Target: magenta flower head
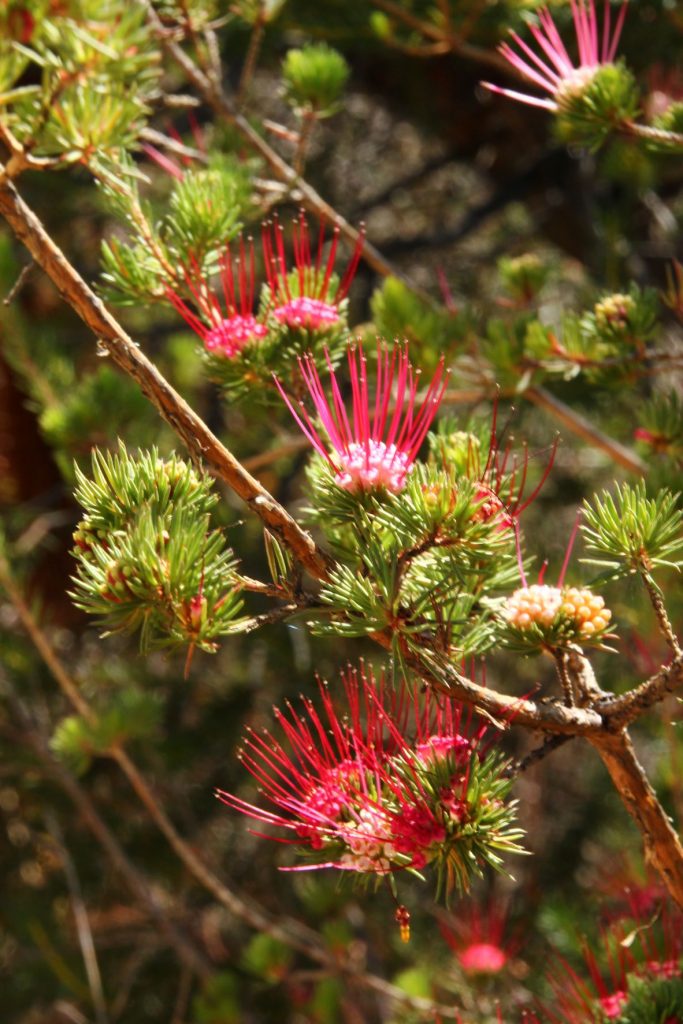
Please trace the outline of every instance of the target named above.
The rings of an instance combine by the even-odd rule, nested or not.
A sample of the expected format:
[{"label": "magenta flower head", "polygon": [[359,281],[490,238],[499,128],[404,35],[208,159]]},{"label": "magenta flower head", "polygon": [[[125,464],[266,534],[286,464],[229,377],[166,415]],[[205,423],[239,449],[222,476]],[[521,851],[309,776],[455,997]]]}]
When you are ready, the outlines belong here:
[{"label": "magenta flower head", "polygon": [[294,223],[292,239],[295,266],[289,270],[285,251],[284,230],[278,220],[263,225],[262,236],[265,267],[270,293],[270,313],[278,323],[289,327],[315,331],[325,331],[339,326],[342,320],[340,306],[347,295],[358,265],[364,244],[364,229],[360,231],[350,260],[341,278],[334,274],[339,237],[339,228],[335,226],[327,258],[323,259],[325,224],[321,220],[318,237],[317,252],[313,256],[308,224],[302,210]]},{"label": "magenta flower head", "polygon": [[594,0],[570,0],[578,49],[578,64],[572,61],[548,9],[541,10],[538,17],[540,24],[530,26],[536,45],[535,49],[514,32],[510,32],[515,46],[504,42],[498,49],[516,71],[549,94],[549,99],[498,87],[489,83],[482,83],[490,90],[531,105],[557,111],[562,100],[580,93],[592,80],[599,68],[614,62],[626,12],[626,4],[622,5],[612,29],[609,0],[605,1],[601,39]]},{"label": "magenta flower head", "polygon": [[502,762],[489,754],[482,743],[486,728],[475,725],[458,702],[394,691],[362,666],[359,670],[349,669],[343,677],[344,703],[338,708],[325,683],[319,683],[322,714],[311,700],[303,700],[301,712],[291,706],[275,712],[280,735],[249,732],[239,756],[273,810],[252,804],[221,790],[218,795],[228,806],[291,835],[278,841],[297,845],[305,862],[290,870],[333,868],[374,879],[402,869],[418,870],[433,862],[442,870],[444,888],[467,884],[468,874],[481,860],[488,835],[495,849],[515,848],[514,839],[519,833],[506,827],[508,811],[501,798],[508,781],[502,778]]},{"label": "magenta flower head", "polygon": [[351,386],[351,415],[347,413],[340,388],[328,354],[327,359],[331,384],[331,398],[325,395],[319,373],[310,354],[299,361],[301,373],[312,399],[326,435],[325,442],[301,401],[297,407],[276,380],[280,392],[297,422],[317,452],[329,465],[339,487],[354,492],[385,489],[395,494],[402,489],[440,404],[448,379],[442,358],[421,402],[416,398],[421,375],[412,368],[406,348],[396,344],[391,351],[381,342],[377,348],[377,376],[374,393],[370,393],[367,377],[367,358],[360,343],[349,346],[347,352]]},{"label": "magenta flower head", "polygon": [[491,900],[482,906],[469,901],[456,909],[448,922],[442,921],[439,926],[441,933],[455,955],[462,970],[469,975],[496,975],[505,969],[517,946],[505,938],[507,927],[506,907],[498,901]]},{"label": "magenta flower head", "polygon": [[167,289],[167,296],[181,316],[202,340],[207,351],[229,359],[237,357],[247,345],[261,341],[268,333],[268,328],[253,315],[254,283],[254,249],[251,240],[246,244],[241,236],[238,245],[238,255],[236,261],[227,245],[220,261],[220,275],[223,303],[211,289],[196,262],[192,260],[192,273],[186,272],[186,282],[199,312],[195,313],[173,289]]}]

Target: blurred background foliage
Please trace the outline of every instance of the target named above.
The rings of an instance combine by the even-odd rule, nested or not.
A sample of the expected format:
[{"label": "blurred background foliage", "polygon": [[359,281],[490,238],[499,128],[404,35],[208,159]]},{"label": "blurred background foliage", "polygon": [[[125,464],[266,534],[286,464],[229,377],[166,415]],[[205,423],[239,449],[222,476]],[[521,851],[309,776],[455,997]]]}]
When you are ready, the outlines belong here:
[{"label": "blurred background foliage", "polygon": [[[388,893],[362,899],[325,872],[280,875],[276,867],[287,860],[214,799],[215,786],[255,797],[234,755],[244,727],[269,725],[272,704],[313,690],[315,672],[335,683],[343,661],[378,657],[369,642],[310,636],[301,625],[270,624],[254,636],[230,636],[214,657],[197,650],[185,679],[183,653],[139,652],[135,637],[104,638],[69,599],[72,533],[82,515],[73,498],[76,464],[87,471],[92,446],[178,450],[178,441],[131,382],[102,358],[94,340],[5,229],[0,239],[0,349],[0,506],[4,547],[13,575],[81,689],[122,733],[178,829],[229,885],[280,915],[306,920],[327,943],[418,1000],[406,1003],[315,966],[271,935],[252,931],[209,898],[176,859],[110,760],[93,751],[74,758],[67,707],[7,598],[0,597],[0,967],[3,1021],[196,1024],[410,1022],[438,1019],[417,997],[461,1008],[466,1020],[494,1021],[499,1001],[506,1022],[544,993],[549,948],[576,959],[583,932],[594,940],[625,885],[646,884],[637,837],[599,763],[576,739],[518,778],[515,789],[532,856],[513,865],[515,877],[482,884],[473,898],[504,918],[505,969],[489,974],[467,973],[439,926],[467,928],[467,907],[436,914],[420,885],[404,883],[403,900],[413,908],[412,941],[402,946]],[[559,425],[551,409],[523,392],[540,386],[630,452],[630,469],[563,423],[555,466],[539,498],[523,515],[528,551],[557,574],[579,502],[594,491],[643,473],[649,487],[680,485],[683,445],[680,387],[682,284],[676,273],[683,205],[682,160],[615,137],[594,153],[559,142],[551,116],[484,92],[480,79],[502,80],[503,70],[488,58],[509,27],[520,29],[538,3],[514,0],[372,3],[243,0],[230,6],[190,3],[200,51],[202,25],[217,17],[226,88],[238,93],[246,116],[350,224],[365,222],[369,240],[418,291],[361,263],[349,297],[353,332],[410,339],[413,361],[432,368],[443,351],[454,369],[444,410],[465,428],[471,417],[488,422],[496,383],[509,434],[528,443],[538,476]],[[199,164],[192,162],[180,184],[132,140],[132,176],[111,180],[120,155],[94,136],[97,151],[60,174],[26,171],[19,189],[81,273],[116,298],[102,247],[130,246],[141,222],[117,210],[83,163],[111,189],[134,187],[160,246],[132,252],[140,293],[116,314],[188,401],[283,504],[299,510],[307,455],[284,406],[234,402],[208,380],[198,341],[164,301],[153,264],[158,250],[176,259],[197,195],[179,193]],[[137,136],[135,118],[166,134],[171,123],[187,148],[211,151],[211,173],[228,175],[234,224],[219,220],[201,258],[215,267],[216,238],[242,223],[252,231],[276,205],[284,222],[299,208],[230,125],[221,124],[202,101],[188,110],[168,108],[162,92],[193,92],[147,36],[151,59],[125,71],[145,81],[125,128]],[[620,50],[637,78],[643,110],[683,98],[683,15],[674,0],[630,3]],[[593,659],[602,687],[621,691],[654,671],[665,656],[649,605],[632,578],[603,589],[619,628],[619,658],[600,653]],[[666,807],[681,822],[683,799],[678,703],[670,699],[638,726],[638,750]],[[107,824],[168,921],[197,952],[197,965],[180,964],[175,944],[94,841],[89,806]],[[219,484],[220,502],[213,514],[249,576],[268,578],[261,525]],[[496,652],[487,664],[488,681],[508,693],[552,694],[552,664]],[[1,62],[8,59],[8,38],[25,46],[30,27],[80,6],[46,1],[7,6]],[[297,53],[308,44],[337,51],[313,100]],[[637,330],[606,329],[602,302],[613,294],[630,297]],[[98,998],[79,943],[78,905],[85,905],[104,993]],[[672,574],[661,578],[674,624],[681,627],[681,592]],[[533,739],[512,729],[507,752],[524,757]],[[437,46],[447,13],[459,47]],[[568,2],[551,4],[562,32],[571,26]],[[579,543],[572,582],[590,577]],[[650,359],[631,339],[645,347],[653,337],[664,359]],[[162,18],[176,17],[179,4],[155,3]],[[257,595],[247,595],[250,614],[266,607]]]}]

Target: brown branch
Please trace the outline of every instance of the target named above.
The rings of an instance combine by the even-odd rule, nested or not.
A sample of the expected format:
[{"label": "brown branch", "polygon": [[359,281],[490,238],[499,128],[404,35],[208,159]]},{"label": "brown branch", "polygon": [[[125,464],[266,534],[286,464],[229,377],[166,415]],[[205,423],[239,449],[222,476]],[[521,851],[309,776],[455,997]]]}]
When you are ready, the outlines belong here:
[{"label": "brown branch", "polygon": [[646,861],[651,862],[661,875],[673,900],[683,909],[683,846],[667,815],[662,807],[637,758],[628,733],[624,730],[588,738],[600,755],[627,810],[638,826],[643,838]]},{"label": "brown branch", "polygon": [[607,701],[600,702],[599,711],[611,729],[621,728],[635,720],[665,697],[683,688],[683,654],[679,654],[671,663],[663,667],[655,674],[639,686],[626,693]]},{"label": "brown branch", "polygon": [[534,404],[546,410],[557,420],[569,428],[573,433],[582,438],[591,445],[607,453],[615,463],[640,476],[645,475],[647,466],[640,457],[595,427],[589,420],[570,408],[543,388],[539,387],[529,387],[524,392],[524,396]]},{"label": "brown branch", "polygon": [[[424,680],[437,691],[461,699],[492,720],[500,727],[505,727],[510,723],[553,734],[561,734],[571,736],[589,735],[601,732],[605,727],[602,715],[590,708],[570,708],[558,703],[540,703],[503,694],[479,684],[460,673],[455,666],[435,652],[429,652],[426,645],[419,652],[414,650],[404,652],[405,661]],[[384,634],[374,634],[373,639],[390,651],[392,644],[391,637]]]},{"label": "brown branch", "polygon": [[450,51],[455,55],[464,59],[493,67],[509,76],[516,73],[508,63],[497,51],[485,49],[468,43],[446,26],[442,28],[437,25],[423,20],[401,7],[392,0],[372,0],[373,5],[377,7],[407,26],[421,33],[424,37],[438,42],[447,43]]},{"label": "brown branch", "polygon": [[192,455],[205,463],[232,488],[293,553],[313,577],[323,578],[327,575],[326,560],[311,538],[261,484],[244,469],[238,461],[166,380],[128,335],[54,243],[35,214],[22,200],[11,181],[0,173],[0,213],[29,251],[38,265],[46,272],[65,299],[96,336],[100,345],[126,373],[136,381],[142,391],[184,442]]}]

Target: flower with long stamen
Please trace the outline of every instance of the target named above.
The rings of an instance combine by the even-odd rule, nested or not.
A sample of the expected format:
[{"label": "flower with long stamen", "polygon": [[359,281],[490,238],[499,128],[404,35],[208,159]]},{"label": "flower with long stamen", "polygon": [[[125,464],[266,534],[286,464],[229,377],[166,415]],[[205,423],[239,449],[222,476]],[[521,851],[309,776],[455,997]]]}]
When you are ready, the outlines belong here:
[{"label": "flower with long stamen", "polygon": [[192,264],[192,273],[186,273],[186,282],[199,313],[194,312],[173,289],[167,289],[167,297],[192,329],[202,340],[207,351],[231,360],[237,357],[246,346],[260,341],[268,335],[268,328],[253,315],[254,285],[254,249],[251,239],[247,244],[241,236],[238,245],[238,256],[235,260],[228,244],[220,259],[220,277],[223,295],[223,303],[211,289],[196,263]]},{"label": "flower with long stamen", "polygon": [[331,398],[326,397],[318,371],[311,354],[299,360],[300,369],[327,438],[327,444],[301,401],[297,407],[276,380],[280,392],[297,422],[315,449],[330,466],[339,487],[354,492],[385,489],[395,494],[402,489],[440,404],[448,378],[442,358],[421,402],[417,398],[420,375],[411,365],[406,347],[395,345],[391,351],[382,343],[377,344],[377,377],[374,394],[370,392],[367,376],[367,360],[361,344],[350,345],[347,351],[351,385],[351,414],[347,413],[339,384],[328,354],[327,360],[331,384]]},{"label": "flower with long stamen", "polygon": [[293,222],[292,241],[295,267],[289,268],[285,248],[284,229],[277,219],[263,226],[262,237],[266,273],[270,294],[270,313],[278,323],[291,328],[325,332],[342,325],[343,315],[340,308],[347,295],[359,262],[364,242],[364,228],[360,230],[351,258],[340,279],[334,272],[340,232],[338,227],[334,228],[328,254],[324,259],[325,225],[321,220],[318,234],[317,253],[313,254],[307,220],[302,210],[297,220]]},{"label": "flower with long stamen", "polygon": [[468,975],[494,975],[500,973],[507,965],[517,945],[505,939],[507,924],[506,908],[497,901],[491,900],[483,905],[478,905],[469,900],[460,908],[456,909],[450,919],[441,921],[439,925],[441,933],[454,953],[461,968]]},{"label": "flower with long stamen", "polygon": [[517,32],[511,32],[513,44],[504,43],[499,46],[500,53],[518,73],[550,94],[550,98],[543,98],[485,83],[485,88],[530,105],[556,111],[561,107],[563,101],[579,94],[591,83],[599,69],[614,62],[626,12],[626,3],[622,5],[612,28],[609,0],[605,2],[601,36],[594,0],[571,0],[571,5],[578,52],[578,63],[574,63],[563,42],[548,8],[539,11],[539,24],[529,26],[537,48],[526,43]]},{"label": "flower with long stamen", "polygon": [[486,460],[483,464],[482,447],[479,438],[474,435],[459,432],[447,440],[443,455],[448,460],[453,459],[467,478],[474,481],[475,487],[473,498],[476,505],[473,517],[476,522],[492,523],[499,533],[514,529],[520,516],[538,496],[552,469],[557,449],[558,439],[553,443],[548,460],[535,487],[526,495],[531,455],[525,445],[521,459],[508,444],[503,445],[497,429],[498,408],[497,401],[494,405]]},{"label": "flower with long stamen", "polygon": [[403,869],[419,870],[431,863],[445,876],[444,889],[456,884],[466,886],[467,875],[484,859],[497,860],[493,848],[515,850],[518,831],[511,828],[511,810],[503,804],[509,781],[502,778],[503,763],[484,743],[485,727],[473,724],[472,715],[456,701],[389,689],[383,678],[376,682],[371,671],[349,669],[343,678],[345,703],[338,707],[325,684],[320,682],[321,713],[311,700],[304,700],[301,712],[291,706],[275,714],[281,738],[268,731],[246,735],[240,757],[273,810],[251,804],[234,795],[219,791],[218,796],[229,806],[261,822],[291,833],[278,841],[298,845],[305,860],[290,870],[333,868],[373,879]]}]

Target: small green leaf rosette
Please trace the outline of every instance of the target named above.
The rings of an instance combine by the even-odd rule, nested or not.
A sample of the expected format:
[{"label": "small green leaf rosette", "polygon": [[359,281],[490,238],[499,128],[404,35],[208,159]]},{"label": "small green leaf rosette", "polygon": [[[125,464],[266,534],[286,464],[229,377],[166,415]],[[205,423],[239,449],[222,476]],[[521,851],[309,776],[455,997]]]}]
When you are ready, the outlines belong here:
[{"label": "small green leaf rosette", "polygon": [[219,530],[211,528],[210,510],[218,498],[211,492],[211,482],[177,457],[163,462],[155,451],[131,457],[120,442],[117,454],[93,452],[92,480],[76,469],[78,485],[76,496],[87,512],[74,533],[77,567],[72,596],[78,607],[95,616],[107,633],[139,631],[141,648],[190,645],[212,653],[217,647],[215,637],[233,632],[241,606],[236,575],[236,561]]}]

